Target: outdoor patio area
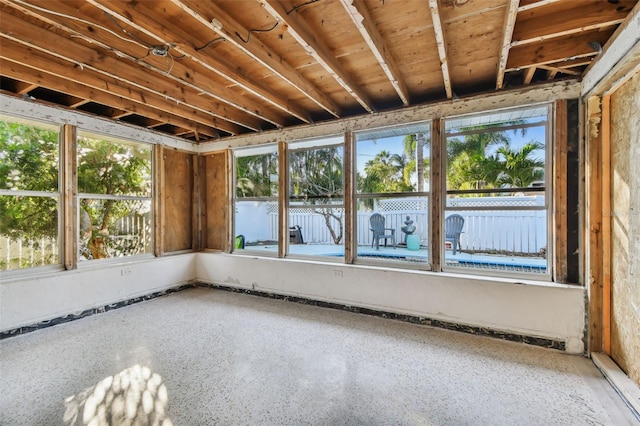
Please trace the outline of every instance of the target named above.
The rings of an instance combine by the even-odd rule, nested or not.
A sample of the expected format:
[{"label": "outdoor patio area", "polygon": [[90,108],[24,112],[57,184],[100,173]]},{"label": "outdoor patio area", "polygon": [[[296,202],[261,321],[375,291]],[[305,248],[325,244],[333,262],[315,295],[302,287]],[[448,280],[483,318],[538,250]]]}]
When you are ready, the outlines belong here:
[{"label": "outdoor patio area", "polygon": [[[454,256],[451,250],[445,250],[445,266],[454,267],[511,271],[543,274],[547,272],[547,260],[540,257],[533,257],[502,255],[478,253],[470,253],[458,251]],[[403,244],[395,247],[381,245],[378,251],[372,246],[359,245],[357,249],[357,257],[365,259],[375,259],[394,260],[419,263],[428,263],[428,248],[422,247],[418,250],[410,250]],[[289,244],[289,255],[297,256],[343,257],[345,246],[332,244]],[[277,253],[277,244],[247,245],[243,251]]]}]

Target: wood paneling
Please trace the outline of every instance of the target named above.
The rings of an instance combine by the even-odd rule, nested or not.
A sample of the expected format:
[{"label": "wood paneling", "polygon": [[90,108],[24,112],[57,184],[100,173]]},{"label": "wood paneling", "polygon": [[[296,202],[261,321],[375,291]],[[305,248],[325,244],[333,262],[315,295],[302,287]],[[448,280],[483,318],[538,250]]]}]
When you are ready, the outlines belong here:
[{"label": "wood paneling", "polygon": [[230,251],[229,216],[229,185],[230,177],[227,151],[212,154],[205,157],[204,184],[202,190],[202,195],[204,202],[204,240],[206,249]]},{"label": "wood paneling", "polygon": [[164,164],[164,185],[162,197],[164,204],[164,252],[193,249],[193,214],[194,202],[193,198],[194,188],[193,171],[195,155],[174,150],[165,149],[163,154]]}]

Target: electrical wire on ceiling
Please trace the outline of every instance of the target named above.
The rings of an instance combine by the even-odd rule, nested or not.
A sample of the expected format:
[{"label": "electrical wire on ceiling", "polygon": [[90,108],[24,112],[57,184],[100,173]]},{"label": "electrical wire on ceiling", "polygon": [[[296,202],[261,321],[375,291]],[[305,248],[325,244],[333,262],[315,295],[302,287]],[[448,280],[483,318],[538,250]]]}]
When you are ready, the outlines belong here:
[{"label": "electrical wire on ceiling", "polygon": [[310,0],[306,2],[301,4],[294,7],[289,11],[287,12],[287,16],[288,15],[297,10],[305,6],[318,2],[320,0]]},{"label": "electrical wire on ceiling", "polygon": [[195,51],[200,51],[205,49],[209,47],[215,43],[227,40],[223,37],[219,37],[219,38],[214,39],[207,43],[203,46],[198,48],[195,48]]},{"label": "electrical wire on ceiling", "polygon": [[80,18],[62,13],[46,9],[27,2],[22,0],[12,0],[16,3],[26,7],[32,8],[36,10],[57,16],[73,20],[89,25],[93,27],[99,28],[113,35],[122,40],[132,43],[136,44],[141,47],[148,48],[146,44],[142,44],[139,42],[123,36],[112,30],[99,24]]},{"label": "electrical wire on ceiling", "polygon": [[269,32],[273,30],[278,26],[279,22],[280,21],[276,21],[274,25],[271,27],[267,29],[252,29],[248,31],[247,39],[245,40],[238,32],[234,33],[238,36],[238,38],[245,43],[248,43],[250,39],[252,33],[264,33]]}]

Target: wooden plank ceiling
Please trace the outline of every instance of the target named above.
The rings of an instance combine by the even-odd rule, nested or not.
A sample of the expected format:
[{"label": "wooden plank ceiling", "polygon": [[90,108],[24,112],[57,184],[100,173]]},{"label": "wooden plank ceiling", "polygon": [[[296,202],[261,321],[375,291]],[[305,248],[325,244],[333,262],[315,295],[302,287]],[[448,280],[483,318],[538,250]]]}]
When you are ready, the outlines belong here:
[{"label": "wooden plank ceiling", "polygon": [[0,89],[2,93],[82,111],[152,129],[197,142],[368,113],[556,79],[579,78],[638,0],[282,0],[205,1],[197,0],[0,0]]}]

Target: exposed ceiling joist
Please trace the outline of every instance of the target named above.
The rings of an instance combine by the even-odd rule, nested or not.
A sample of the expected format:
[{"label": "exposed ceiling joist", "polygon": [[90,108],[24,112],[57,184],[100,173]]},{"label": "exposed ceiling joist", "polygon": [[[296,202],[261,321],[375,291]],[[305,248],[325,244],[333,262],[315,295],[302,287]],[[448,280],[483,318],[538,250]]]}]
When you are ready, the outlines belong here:
[{"label": "exposed ceiling joist", "polygon": [[215,33],[222,37],[275,74],[290,84],[323,109],[338,118],[341,114],[340,108],[328,97],[320,91],[274,51],[262,43],[255,37],[245,42],[239,39],[238,34],[246,34],[250,32],[212,2],[208,2],[181,0],[170,0],[179,8]]},{"label": "exposed ceiling joist", "polygon": [[600,31],[593,31],[571,36],[556,40],[553,44],[535,43],[512,47],[510,53],[507,63],[507,71],[559,62],[568,58],[573,59],[596,56],[600,52],[596,48],[595,42],[602,46],[611,35],[613,31],[613,29]]},{"label": "exposed ceiling joist", "polygon": [[[110,88],[115,89],[120,86],[105,84],[103,90],[72,81],[55,74],[56,68],[51,62],[46,70],[33,68],[10,61],[7,57],[11,55],[11,46],[4,41],[1,56],[4,61],[3,66],[3,75],[11,78],[23,80],[48,89],[63,93],[67,93],[73,96],[86,98],[75,103],[68,105],[69,108],[76,108],[89,102],[96,102],[111,106],[118,106],[139,115],[149,117],[158,121],[182,127],[194,127],[193,117],[186,119],[177,116],[178,109],[170,103],[158,101],[148,97],[141,97],[137,101],[113,94]],[[217,137],[218,131],[212,127],[196,122],[195,127],[200,128],[202,133],[212,137]],[[156,102],[169,108],[168,112],[152,107]],[[130,93],[131,98],[135,97]]]},{"label": "exposed ceiling joist", "polygon": [[[245,102],[231,100],[237,97],[232,90],[221,85],[216,85],[199,73],[195,72],[193,68],[190,70],[180,62],[167,55],[171,60],[169,70],[164,70],[151,66],[146,60],[138,60],[134,57],[128,58],[140,65],[192,89],[201,95],[205,95],[239,110],[246,114],[271,123],[279,127],[283,127],[285,123],[282,117],[276,115],[257,104],[249,101],[246,97],[241,100]],[[159,46],[167,46],[167,42],[159,38],[151,31],[136,25],[126,16],[117,13],[93,0],[86,1],[95,6],[117,19],[140,30],[146,35],[159,41]],[[246,119],[234,118],[235,123],[257,130],[261,129],[260,124],[255,122],[251,125]],[[119,50],[118,55],[127,55]]]},{"label": "exposed ceiling joist", "polygon": [[546,6],[551,4],[560,2],[562,0],[521,0],[520,5],[517,12],[522,12],[540,7]]},{"label": "exposed ceiling joist", "polygon": [[280,1],[274,0],[258,0],[273,17],[286,25],[289,33],[305,50],[310,55],[368,112],[374,112],[375,109],[371,100],[366,92],[359,85],[347,72],[331,52],[327,46],[318,38],[309,32],[305,23],[294,14],[287,14],[284,4]]},{"label": "exposed ceiling joist", "polygon": [[581,6],[579,8],[565,11],[575,15],[572,19],[568,20],[565,13],[554,13],[539,15],[533,18],[520,20],[513,34],[512,46],[516,46],[579,33],[614,26],[622,22],[629,11],[627,8],[607,2],[599,2]]},{"label": "exposed ceiling joist", "polygon": [[505,71],[511,45],[512,35],[515,27],[516,17],[518,12],[519,0],[509,0],[507,6],[505,14],[505,22],[503,28],[503,36],[499,61],[496,85],[496,89],[501,89],[503,86]]},{"label": "exposed ceiling joist", "polygon": [[381,67],[405,106],[409,104],[409,92],[401,75],[399,68],[386,45],[383,37],[375,27],[372,19],[365,3],[363,0],[340,0],[345,9],[379,63]]},{"label": "exposed ceiling joist", "polygon": [[[622,80],[627,69],[618,67],[613,59],[637,55],[640,0],[431,0],[427,1],[401,0],[374,1],[360,0],[150,0],[0,0],[0,92],[37,103],[53,104],[112,120],[149,128],[192,143],[210,140],[218,144],[230,137],[246,139],[249,134],[355,116],[378,109],[390,110],[483,93],[517,83],[584,77],[583,87],[603,86],[595,82],[612,73]],[[599,61],[604,54],[612,60]]]},{"label": "exposed ceiling joist", "polygon": [[[118,17],[133,28],[157,40],[163,45],[178,53],[181,58],[191,60],[206,69],[218,75],[245,90],[270,105],[305,122],[309,122],[309,113],[302,108],[289,102],[267,88],[263,87],[250,78],[240,73],[238,69],[223,58],[219,58],[199,52],[197,47],[190,46],[186,43],[175,43],[175,29],[172,33],[168,30],[169,22],[163,22],[162,17],[150,18],[150,12],[143,10],[139,10],[145,3],[125,4],[111,0],[87,0],[92,4],[109,14]],[[147,28],[154,28],[148,31]]]},{"label": "exposed ceiling joist", "polygon": [[437,0],[429,0],[429,4],[437,46],[438,53],[440,62],[446,95],[450,100],[453,96],[453,93],[449,70],[445,38]]},{"label": "exposed ceiling joist", "polygon": [[530,84],[534,76],[535,72],[537,68],[535,67],[531,67],[524,70],[523,80],[523,84],[527,85]]},{"label": "exposed ceiling joist", "polygon": [[[182,82],[182,80],[149,63],[138,61],[132,56],[122,52],[118,52],[131,62],[127,63],[99,53],[88,47],[74,41],[73,37],[64,37],[15,17],[12,19],[4,19],[0,20],[2,35],[19,43],[55,57],[70,62],[81,71],[90,70],[119,81],[123,87],[136,87],[143,93],[152,93],[177,104],[186,103],[185,91],[169,81]],[[224,126],[220,129],[232,134],[242,133],[240,126],[255,130],[260,129],[261,124],[259,120],[248,115],[221,106],[198,96],[197,87],[190,87],[196,90],[188,101],[190,107],[212,117],[212,123],[214,117],[219,118],[218,124]],[[39,15],[31,10],[25,9],[26,12],[64,31],[80,34],[52,19]],[[31,37],[12,38],[9,34],[18,32],[26,29]],[[155,77],[133,65],[133,62],[155,72]],[[224,125],[224,120],[235,124],[228,126]],[[77,78],[82,79],[82,72],[77,73]],[[67,74],[71,71],[67,68]]]}]

